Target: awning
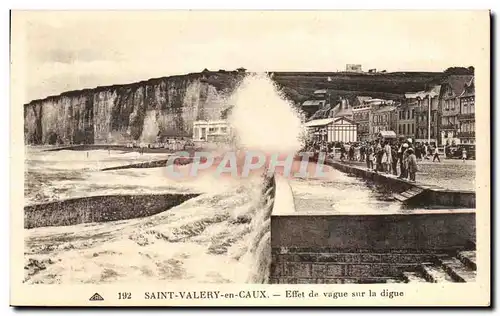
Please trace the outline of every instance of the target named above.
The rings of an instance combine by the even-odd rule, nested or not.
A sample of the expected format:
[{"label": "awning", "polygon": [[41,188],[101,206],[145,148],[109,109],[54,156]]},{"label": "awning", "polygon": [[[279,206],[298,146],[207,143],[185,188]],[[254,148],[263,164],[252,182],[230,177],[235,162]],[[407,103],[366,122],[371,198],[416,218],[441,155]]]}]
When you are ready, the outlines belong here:
[{"label": "awning", "polygon": [[380,137],[387,138],[397,138],[396,133],[393,131],[380,131],[379,134]]},{"label": "awning", "polygon": [[313,127],[324,126],[332,123],[334,120],[333,118],[330,118],[326,119],[320,119],[312,120],[308,122],[305,123],[304,126],[309,127]]}]

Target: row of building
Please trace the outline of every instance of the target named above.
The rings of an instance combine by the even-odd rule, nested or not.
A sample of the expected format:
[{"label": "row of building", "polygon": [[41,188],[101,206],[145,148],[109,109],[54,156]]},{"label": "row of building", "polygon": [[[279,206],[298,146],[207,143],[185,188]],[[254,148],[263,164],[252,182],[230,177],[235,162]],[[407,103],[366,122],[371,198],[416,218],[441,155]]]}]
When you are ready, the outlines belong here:
[{"label": "row of building", "polygon": [[[343,98],[334,106],[330,105],[328,94],[326,90],[317,90],[311,99],[306,101],[302,105],[302,110],[312,116],[306,124],[318,138],[328,141],[338,141],[349,142],[374,140],[382,134],[388,137],[400,137],[411,138],[418,142],[428,142],[442,146],[446,145],[475,144],[475,96],[474,77],[470,75],[452,75],[442,84],[432,86],[423,91],[406,93],[403,100],[387,100],[374,98],[366,96],[358,96],[351,100]],[[337,130],[346,132],[339,134]]]}]

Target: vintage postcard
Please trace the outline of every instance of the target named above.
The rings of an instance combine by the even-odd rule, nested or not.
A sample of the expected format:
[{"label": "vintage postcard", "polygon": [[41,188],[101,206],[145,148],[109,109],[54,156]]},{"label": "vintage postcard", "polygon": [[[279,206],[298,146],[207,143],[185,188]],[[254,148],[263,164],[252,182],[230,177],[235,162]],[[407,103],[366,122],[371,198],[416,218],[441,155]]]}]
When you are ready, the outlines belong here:
[{"label": "vintage postcard", "polygon": [[490,11],[11,11],[11,231],[11,306],[489,306],[490,298]]}]

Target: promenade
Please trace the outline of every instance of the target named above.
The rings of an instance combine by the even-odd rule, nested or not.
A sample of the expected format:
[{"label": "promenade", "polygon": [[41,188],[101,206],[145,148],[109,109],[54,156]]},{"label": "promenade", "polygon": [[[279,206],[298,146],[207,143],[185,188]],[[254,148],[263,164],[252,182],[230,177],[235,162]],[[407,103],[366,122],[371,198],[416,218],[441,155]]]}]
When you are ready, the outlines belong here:
[{"label": "promenade", "polygon": [[[433,185],[452,190],[468,190],[475,191],[475,181],[476,171],[475,160],[468,160],[464,161],[455,159],[445,159],[441,158],[441,162],[432,162],[432,160],[417,161],[419,170],[416,175],[416,182],[428,185]],[[366,162],[352,161],[345,160],[343,163],[349,165],[353,165],[366,168]],[[340,162],[338,155],[333,160]]]}]

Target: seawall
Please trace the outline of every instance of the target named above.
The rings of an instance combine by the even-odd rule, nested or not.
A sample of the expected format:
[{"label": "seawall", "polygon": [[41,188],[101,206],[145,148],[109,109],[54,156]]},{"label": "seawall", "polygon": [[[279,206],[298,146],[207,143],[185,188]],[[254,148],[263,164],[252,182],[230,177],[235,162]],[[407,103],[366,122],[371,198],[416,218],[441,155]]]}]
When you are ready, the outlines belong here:
[{"label": "seawall", "polygon": [[377,173],[363,168],[342,163],[330,159],[326,159],[325,163],[345,173],[352,174],[356,176],[373,182],[379,185],[384,186],[394,193],[400,194],[406,191],[414,191],[418,194],[412,194],[401,197],[405,203],[414,207],[449,208],[468,208],[472,209],[476,207],[476,195],[474,191],[460,190],[452,190],[433,185],[431,185],[400,179],[394,176],[381,173]]},{"label": "seawall", "polygon": [[403,282],[472,282],[475,278],[475,209],[408,210],[394,213],[382,209],[379,214],[357,214],[355,209],[351,214],[320,213],[314,215],[314,210],[305,214],[298,213],[295,207],[292,189],[285,179],[277,179],[275,199],[271,220],[271,264],[270,283],[380,283]]},{"label": "seawall", "polygon": [[24,207],[24,228],[32,228],[50,226],[64,226],[95,222],[104,222],[137,218],[149,216],[165,211],[194,197],[198,196],[198,194],[148,194],[146,195],[120,195],[98,196],[71,199],[54,202],[32,205]]}]

